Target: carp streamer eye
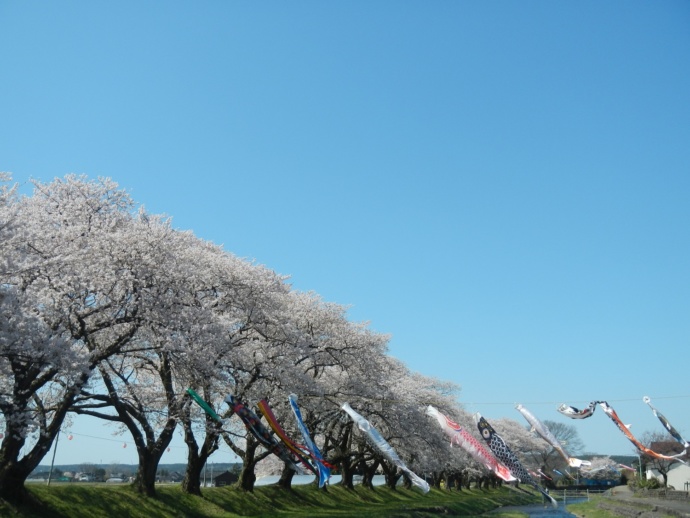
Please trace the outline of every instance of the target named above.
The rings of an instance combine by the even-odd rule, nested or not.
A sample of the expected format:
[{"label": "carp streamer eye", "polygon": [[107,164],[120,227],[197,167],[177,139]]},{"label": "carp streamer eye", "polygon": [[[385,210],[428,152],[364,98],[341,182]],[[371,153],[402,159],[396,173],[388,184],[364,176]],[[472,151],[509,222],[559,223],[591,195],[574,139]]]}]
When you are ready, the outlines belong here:
[{"label": "carp streamer eye", "polygon": [[484,429],[483,431],[482,429],[482,436],[486,439],[488,439],[490,436],[491,435],[488,429]]}]

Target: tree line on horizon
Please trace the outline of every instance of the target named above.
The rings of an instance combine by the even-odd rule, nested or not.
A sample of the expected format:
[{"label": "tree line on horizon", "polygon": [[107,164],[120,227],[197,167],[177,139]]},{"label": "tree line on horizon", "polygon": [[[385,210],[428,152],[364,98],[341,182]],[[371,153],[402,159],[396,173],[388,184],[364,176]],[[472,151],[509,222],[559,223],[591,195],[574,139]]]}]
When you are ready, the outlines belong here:
[{"label": "tree line on horizon", "polygon": [[[222,441],[242,460],[239,487],[252,491],[258,470],[281,472],[280,484],[288,488],[294,472],[261,446],[222,401],[230,393],[251,405],[267,398],[283,427],[295,437],[299,436],[286,399],[296,393],[305,422],[329,463],[336,467],[345,487],[352,487],[355,472],[370,486],[374,473],[382,471],[390,488],[404,475],[367,443],[339,406],[346,401],[369,420],[413,471],[433,481],[462,484],[471,479],[491,481],[491,475],[460,448],[452,448],[436,423],[423,413],[431,404],[471,431],[476,429],[471,416],[458,401],[458,385],[415,372],[387,353],[389,336],[372,331],[366,323],[349,321],[346,307],[322,300],[317,293],[295,291],[287,278],[266,267],[238,257],[188,231],[175,230],[169,218],[148,213],[111,179],[70,175],[47,183],[34,181],[31,195],[20,195],[9,174],[1,174],[0,179],[0,302],[0,499],[19,500],[25,493],[24,482],[50,449],[62,427],[74,415],[89,415],[130,434],[139,458],[134,487],[145,495],[154,496],[157,467],[175,432],[182,435],[188,450],[182,489],[200,495],[202,469]],[[558,465],[551,448],[514,420],[502,419],[492,423],[510,446],[535,466]],[[187,387],[199,393],[225,419],[222,427],[190,400]],[[562,425],[560,431],[578,444],[575,430]]]}]

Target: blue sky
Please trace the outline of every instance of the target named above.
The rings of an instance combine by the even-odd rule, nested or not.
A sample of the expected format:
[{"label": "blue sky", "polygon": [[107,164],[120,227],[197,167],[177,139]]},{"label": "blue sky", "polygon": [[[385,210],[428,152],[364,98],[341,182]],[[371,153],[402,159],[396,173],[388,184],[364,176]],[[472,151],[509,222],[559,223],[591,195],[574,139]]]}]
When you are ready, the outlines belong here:
[{"label": "blue sky", "polygon": [[[630,0],[605,2],[401,1],[353,2],[0,2],[0,167],[21,183],[73,173],[112,177],[151,212],[171,214],[175,226],[224,245],[227,250],[290,276],[295,289],[316,291],[326,300],[351,305],[350,317],[392,336],[389,351],[416,371],[459,383],[465,407],[491,418],[522,419],[513,406],[521,402],[540,418],[574,424],[590,452],[631,455],[633,447],[600,410],[589,421],[568,421],[554,410],[562,402],[581,407],[594,399],[607,399],[636,434],[663,430],[641,398],[646,395],[686,437],[690,435],[690,389],[685,371],[690,338],[690,97],[690,4],[683,1],[647,2]],[[61,442],[55,462],[113,461],[135,453],[101,425],[81,421],[73,426],[74,440]],[[178,448],[162,462],[184,461],[184,448]]]}]

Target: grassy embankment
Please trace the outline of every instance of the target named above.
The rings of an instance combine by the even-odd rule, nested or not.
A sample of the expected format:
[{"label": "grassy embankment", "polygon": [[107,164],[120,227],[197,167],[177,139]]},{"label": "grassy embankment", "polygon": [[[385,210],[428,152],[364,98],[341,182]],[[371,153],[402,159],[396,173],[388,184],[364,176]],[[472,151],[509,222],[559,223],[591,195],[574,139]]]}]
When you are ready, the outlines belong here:
[{"label": "grassy embankment", "polygon": [[[433,489],[426,496],[415,490],[391,490],[380,487],[372,491],[358,486],[353,492],[337,486],[330,486],[326,492],[311,486],[296,486],[291,492],[275,487],[259,487],[252,494],[229,488],[209,488],[204,490],[202,498],[185,495],[178,486],[161,486],[157,488],[158,498],[146,498],[136,493],[128,486],[110,486],[80,483],[50,485],[28,485],[34,503],[16,509],[0,501],[0,516],[36,518],[40,517],[63,518],[133,517],[162,518],[176,517],[195,518],[249,516],[257,517],[280,516],[338,517],[353,516],[360,518],[389,517],[417,517],[434,516],[445,513],[460,516],[479,516],[501,506],[524,505],[540,501],[540,497],[525,489],[502,488],[491,490],[442,491]],[[519,512],[504,516],[520,516]]]},{"label": "grassy embankment", "polygon": [[571,513],[579,517],[596,518],[620,518],[620,516],[603,509],[597,507],[601,497],[594,497],[588,501],[569,505],[568,504],[567,510]]},{"label": "grassy embankment", "polygon": [[594,496],[589,501],[568,505],[567,510],[578,517],[595,518],[621,518],[621,516],[634,516],[653,511],[654,506],[645,502],[643,498],[638,502],[629,502],[618,500],[613,500],[600,496]]}]

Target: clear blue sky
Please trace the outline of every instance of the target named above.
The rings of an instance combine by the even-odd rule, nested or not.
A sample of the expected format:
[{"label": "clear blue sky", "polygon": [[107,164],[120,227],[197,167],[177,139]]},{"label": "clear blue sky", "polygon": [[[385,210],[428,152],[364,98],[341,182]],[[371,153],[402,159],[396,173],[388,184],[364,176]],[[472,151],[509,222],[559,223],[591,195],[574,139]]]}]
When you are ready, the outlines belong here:
[{"label": "clear blue sky", "polygon": [[[11,171],[18,182],[80,173],[113,177],[150,211],[172,215],[175,226],[224,245],[227,250],[291,276],[296,289],[317,291],[325,300],[351,305],[350,318],[369,321],[373,330],[391,334],[390,352],[415,370],[461,384],[461,402],[489,418],[522,419],[513,404],[522,403],[540,418],[575,424],[589,452],[631,455],[633,447],[600,410],[588,421],[569,421],[555,411],[560,402],[582,407],[593,399],[607,399],[636,434],[664,430],[641,399],[646,394],[685,436],[690,436],[690,389],[687,374],[690,330],[690,3],[685,1],[533,2],[496,1],[198,2],[26,2],[0,1],[0,170]],[[134,447],[83,436],[110,437],[108,428],[76,422],[73,441],[62,441],[55,462],[112,461],[134,454]],[[181,447],[162,461],[184,461]]]}]

